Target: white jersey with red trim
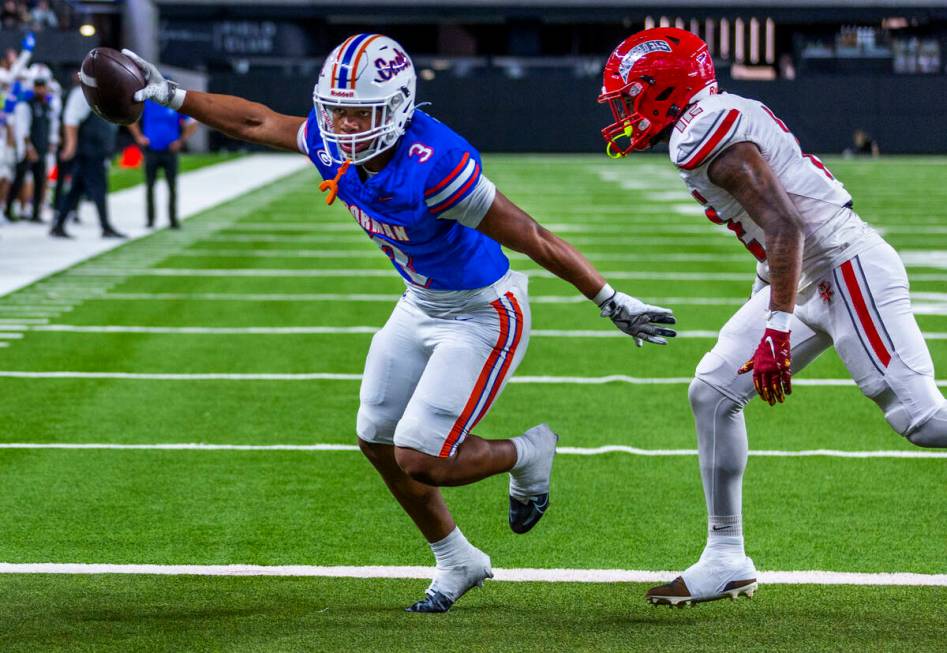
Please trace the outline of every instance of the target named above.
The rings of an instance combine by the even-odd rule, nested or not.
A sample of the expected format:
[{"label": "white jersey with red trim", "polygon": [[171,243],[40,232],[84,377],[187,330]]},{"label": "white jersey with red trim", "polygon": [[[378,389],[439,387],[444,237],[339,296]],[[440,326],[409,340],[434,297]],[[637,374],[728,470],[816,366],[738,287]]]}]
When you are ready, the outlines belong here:
[{"label": "white jersey with red trim", "polygon": [[682,179],[695,199],[704,206],[707,217],[714,223],[727,226],[761,263],[758,272],[765,279],[768,275],[764,233],[735,198],[708,178],[708,167],[718,154],[735,143],[750,142],[755,144],[780,181],[803,219],[805,238],[800,289],[807,287],[827,271],[879,241],[880,237],[852,211],[852,197],[817,157],[802,152],[798,141],[782,121],[760,102],[728,93],[706,96],[689,107],[672,129],[670,140],[670,157],[679,168]]}]

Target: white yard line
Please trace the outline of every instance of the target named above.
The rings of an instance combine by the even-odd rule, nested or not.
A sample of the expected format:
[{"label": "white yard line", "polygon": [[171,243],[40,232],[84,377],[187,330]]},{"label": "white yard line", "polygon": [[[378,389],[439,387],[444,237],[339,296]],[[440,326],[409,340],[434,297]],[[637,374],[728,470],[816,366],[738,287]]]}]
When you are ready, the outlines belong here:
[{"label": "white yard line", "polygon": [[[103,379],[126,380],[177,381],[359,381],[363,378],[361,374],[347,373],[162,373],[63,371],[39,371],[1,370],[0,378],[53,379]],[[574,376],[514,376],[508,382],[514,384],[600,385],[612,383],[623,383],[633,385],[685,385],[691,383],[692,377],[638,377],[617,374],[596,377]],[[793,386],[855,387],[855,383],[850,379],[811,379],[802,378],[793,380]],[[938,386],[947,388],[947,380],[935,380]]]},{"label": "white yard line", "polygon": [[[404,566],[331,566],[297,565],[266,566],[260,565],[178,565],[67,563],[0,563],[0,574],[116,574],[149,575],[242,576],[413,579],[432,579],[434,567]],[[884,586],[947,586],[947,574],[834,572],[830,571],[760,571],[757,579],[764,584],[866,585]],[[589,583],[626,583],[661,582],[676,576],[677,572],[663,571],[608,569],[515,568],[510,569],[494,568],[494,581],[518,582]]]},{"label": "white yard line", "polygon": [[[224,301],[257,302],[275,301],[284,302],[371,302],[394,303],[402,296],[398,294],[335,293],[107,293],[90,298],[104,301],[117,300],[137,301],[141,300],[158,301]],[[743,297],[639,297],[642,301],[662,305],[706,305],[739,306],[747,300]],[[528,298],[531,304],[585,304],[590,301],[582,295],[539,295]]]},{"label": "white yard line", "polygon": [[[270,326],[235,327],[173,326],[102,325],[38,324],[30,324],[30,320],[22,320],[15,324],[2,326],[0,328],[25,330],[39,332],[76,333],[124,333],[182,335],[360,335],[376,333],[382,327],[370,326],[294,326],[290,327]],[[615,329],[564,330],[548,329],[533,329],[530,333],[531,337],[582,338],[604,338],[627,339],[627,335]],[[683,330],[678,332],[677,339],[716,339],[719,332],[714,330]],[[924,337],[928,340],[947,340],[947,332],[924,332]]]},{"label": "white yard line", "polygon": [[[119,246],[127,241],[101,238],[95,210],[87,202],[80,209],[81,225],[68,225],[68,230],[77,237],[71,240],[53,239],[47,235],[48,225],[18,224],[3,226],[0,241],[0,297],[45,277]],[[182,220],[309,166],[307,159],[297,155],[254,155],[179,175],[179,211]],[[113,225],[133,240],[152,233],[144,228],[144,194],[143,185],[109,194],[109,207]],[[160,213],[167,205],[165,184],[159,184],[156,201]]]},{"label": "white yard line", "polygon": [[[253,268],[219,269],[153,268],[132,268],[124,269],[84,267],[72,271],[72,275],[106,277],[150,276],[163,277],[304,277],[384,277],[394,279],[398,276],[389,269],[336,269],[332,268],[320,269],[275,269]],[[694,281],[717,282],[729,281],[750,284],[752,280],[752,273],[664,272],[630,271],[620,270],[601,270],[604,275],[612,279],[668,281]],[[947,274],[923,273],[910,275],[911,281],[947,281]],[[553,274],[545,270],[522,270],[521,273],[528,277],[539,278],[558,278]]]},{"label": "white yard line", "polygon": [[[68,442],[36,443],[0,443],[0,449],[31,450],[121,450],[144,451],[263,451],[326,452],[357,452],[361,449],[356,445],[324,443],[310,444],[278,444],[264,445],[197,443],[72,443]],[[920,449],[902,450],[871,450],[865,451],[816,449],[812,450],[750,450],[748,455],[760,457],[819,457],[853,459],[889,458],[896,459],[947,459],[947,452]],[[557,447],[558,455],[598,456],[616,453],[648,457],[697,457],[698,451],[694,449],[646,449],[624,445],[606,445],[597,447]]]}]

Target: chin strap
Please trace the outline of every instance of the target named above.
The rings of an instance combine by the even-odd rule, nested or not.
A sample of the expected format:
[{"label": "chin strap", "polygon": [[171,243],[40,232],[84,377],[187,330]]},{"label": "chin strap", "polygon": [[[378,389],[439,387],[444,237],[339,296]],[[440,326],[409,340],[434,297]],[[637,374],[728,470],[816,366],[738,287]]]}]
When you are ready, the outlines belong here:
[{"label": "chin strap", "polygon": [[322,181],[319,186],[320,191],[324,192],[328,191],[328,194],[325,199],[327,205],[332,205],[336,198],[338,193],[338,185],[339,181],[346,172],[351,162],[352,161],[346,160],[339,168],[334,179]]}]

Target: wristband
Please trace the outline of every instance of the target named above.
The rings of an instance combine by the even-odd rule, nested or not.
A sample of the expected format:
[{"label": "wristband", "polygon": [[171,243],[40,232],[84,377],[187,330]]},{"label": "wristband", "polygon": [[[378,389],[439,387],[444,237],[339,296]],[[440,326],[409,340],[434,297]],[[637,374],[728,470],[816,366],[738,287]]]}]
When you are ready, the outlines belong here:
[{"label": "wristband", "polygon": [[168,106],[176,111],[180,110],[185,100],[186,94],[186,90],[181,88],[174,82],[169,82],[172,87],[172,93],[168,103]]},{"label": "wristband", "polygon": [[613,297],[616,293],[610,284],[606,283],[592,299],[595,304],[600,307],[606,302]]},{"label": "wristband", "polygon": [[791,313],[779,311],[771,311],[766,324],[766,328],[788,333],[790,330],[790,325],[793,314]]}]

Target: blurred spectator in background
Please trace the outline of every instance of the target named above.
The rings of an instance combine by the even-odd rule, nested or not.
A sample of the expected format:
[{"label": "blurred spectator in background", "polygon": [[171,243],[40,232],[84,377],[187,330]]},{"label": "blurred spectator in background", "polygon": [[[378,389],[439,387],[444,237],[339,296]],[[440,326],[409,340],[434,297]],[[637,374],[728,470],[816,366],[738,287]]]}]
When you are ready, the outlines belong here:
[{"label": "blurred spectator in background", "polygon": [[30,15],[31,15],[32,28],[35,30],[42,30],[47,28],[52,29],[59,27],[59,21],[57,16],[50,6],[48,0],[38,0]]},{"label": "blurred spectator in background", "polygon": [[47,164],[47,157],[54,141],[58,141],[58,133],[59,127],[48,86],[49,78],[44,74],[38,74],[33,81],[33,96],[18,103],[15,110],[16,133],[22,144],[22,157],[18,156],[18,161],[13,182],[6,199],[5,215],[10,222],[18,219],[13,212],[13,204],[22,189],[28,171],[32,173],[33,183],[31,222],[42,222],[41,210],[45,195]]},{"label": "blurred spectator in background", "polygon": [[93,113],[79,86],[72,89],[67,100],[63,118],[65,139],[60,159],[70,161],[75,158],[70,187],[60,204],[55,221],[50,232],[51,237],[68,238],[65,228],[67,218],[77,207],[84,192],[96,205],[103,238],[124,238],[124,235],[112,228],[108,218],[107,195],[108,188],[107,165],[114,149],[117,127]]},{"label": "blurred spectator in background", "polygon": [[0,23],[4,29],[13,29],[30,22],[30,14],[25,4],[16,0],[4,0],[0,14]]},{"label": "blurred spectator in background", "polygon": [[[57,167],[57,179],[52,203],[54,215],[58,214],[67,192],[68,187],[71,182],[72,172],[75,162],[75,156],[68,160],[64,160],[62,156],[65,149],[64,147],[58,150],[56,163]],[[81,91],[78,72],[75,72],[72,78],[72,86],[70,91],[77,90]],[[61,131],[65,130],[64,124]]]},{"label": "blurred spectator in background", "polygon": [[870,156],[873,158],[878,158],[880,154],[880,149],[877,143],[868,133],[861,129],[856,129],[853,134],[853,142],[852,147],[846,149],[843,153],[846,156]]},{"label": "blurred spectator in background", "polygon": [[196,121],[173,110],[148,100],[145,104],[141,120],[128,127],[137,144],[144,150],[146,189],[147,219],[146,224],[148,228],[154,228],[155,222],[154,189],[159,169],[163,170],[169,194],[169,210],[170,228],[175,229],[179,228],[177,212],[177,188],[178,154],[186,140],[192,135],[198,126]]}]

